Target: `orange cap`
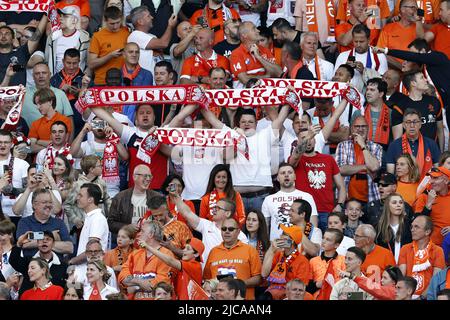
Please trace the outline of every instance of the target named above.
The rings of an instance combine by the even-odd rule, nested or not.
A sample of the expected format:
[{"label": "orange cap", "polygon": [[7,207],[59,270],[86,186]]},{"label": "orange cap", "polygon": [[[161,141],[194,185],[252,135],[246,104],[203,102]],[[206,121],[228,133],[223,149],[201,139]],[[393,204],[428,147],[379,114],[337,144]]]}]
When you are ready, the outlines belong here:
[{"label": "orange cap", "polygon": [[449,170],[443,166],[441,166],[437,168],[433,168],[426,174],[433,177],[448,176],[446,177],[450,178],[450,170]]},{"label": "orange cap", "polygon": [[286,233],[297,245],[301,243],[303,235],[301,228],[297,226],[293,225],[289,226],[282,224],[280,224],[280,228],[284,231],[282,232]]},{"label": "orange cap", "polygon": [[202,261],[202,255],[204,251],[205,248],[203,242],[198,239],[194,237],[191,239],[189,243],[194,250],[199,254],[201,262]]}]

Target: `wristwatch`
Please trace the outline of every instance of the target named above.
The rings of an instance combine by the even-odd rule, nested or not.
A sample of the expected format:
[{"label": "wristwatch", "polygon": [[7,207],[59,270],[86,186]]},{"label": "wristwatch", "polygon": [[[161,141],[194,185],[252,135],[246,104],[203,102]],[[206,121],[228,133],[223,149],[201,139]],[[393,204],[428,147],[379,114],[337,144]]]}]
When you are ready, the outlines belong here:
[{"label": "wristwatch", "polygon": [[345,206],[344,203],[338,203],[336,204],[340,206],[342,210],[345,210]]}]

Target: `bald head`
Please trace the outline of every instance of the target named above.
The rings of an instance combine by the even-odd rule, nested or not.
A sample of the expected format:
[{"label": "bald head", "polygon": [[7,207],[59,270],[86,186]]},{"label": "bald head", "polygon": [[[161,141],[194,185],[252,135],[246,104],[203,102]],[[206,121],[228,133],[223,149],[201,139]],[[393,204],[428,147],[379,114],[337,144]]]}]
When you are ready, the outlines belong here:
[{"label": "bald head", "polygon": [[134,175],[139,174],[151,174],[151,170],[150,169],[147,165],[143,164],[139,164],[141,165],[136,166],[133,172]]},{"label": "bald head", "polygon": [[362,234],[370,239],[370,240],[375,241],[376,235],[376,231],[372,225],[368,224],[360,224],[362,225],[358,226],[357,231],[360,230]]},{"label": "bald head", "polygon": [[253,42],[257,43],[256,42],[259,38],[259,31],[253,23],[249,21],[247,21],[240,24],[238,31],[239,29],[239,35],[241,42],[246,42],[244,43]]},{"label": "bald head", "polygon": [[200,52],[202,52],[206,50],[212,50],[212,49],[214,42],[214,33],[211,29],[205,28],[203,28],[195,35],[194,42],[196,49]]},{"label": "bald head", "polygon": [[184,21],[180,23],[179,23],[176,30],[177,30],[177,35],[180,39],[184,39],[192,30],[192,26],[189,21]]}]

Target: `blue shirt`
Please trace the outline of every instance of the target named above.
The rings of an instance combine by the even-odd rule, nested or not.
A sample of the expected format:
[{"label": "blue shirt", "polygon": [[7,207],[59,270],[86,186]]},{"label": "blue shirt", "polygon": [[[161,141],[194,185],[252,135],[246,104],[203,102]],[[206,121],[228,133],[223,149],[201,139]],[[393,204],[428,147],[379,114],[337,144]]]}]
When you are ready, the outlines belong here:
[{"label": "blue shirt", "polygon": [[[50,217],[48,221],[44,223],[38,222],[33,213],[33,215],[26,217],[20,219],[17,228],[16,235],[17,239],[28,231],[39,232],[48,231],[52,232],[58,229],[61,241],[71,241],[66,225],[65,226],[64,221],[53,217]],[[31,257],[37,253],[38,249],[23,249],[23,253],[25,257]],[[63,256],[58,254],[61,259]]]},{"label": "blue shirt", "polygon": [[[392,142],[389,146],[386,155],[386,164],[395,164],[399,156],[404,153],[402,147],[402,136]],[[435,141],[427,137],[423,136],[424,146],[424,158],[428,150],[430,150],[433,164],[439,162],[439,158],[441,153],[438,146]],[[411,141],[408,139],[409,144],[411,148],[412,154],[415,158],[417,155],[419,144],[419,140]]]},{"label": "blue shirt", "polygon": [[[135,79],[134,78],[131,85],[127,84],[122,81],[122,85],[126,86],[152,86],[153,84],[153,78],[152,73],[148,70],[141,68],[141,69]],[[135,115],[135,110],[136,106],[134,105],[127,105],[122,108],[122,113],[128,117],[132,123],[134,123]],[[122,74],[122,80],[123,78],[123,72]]]}]

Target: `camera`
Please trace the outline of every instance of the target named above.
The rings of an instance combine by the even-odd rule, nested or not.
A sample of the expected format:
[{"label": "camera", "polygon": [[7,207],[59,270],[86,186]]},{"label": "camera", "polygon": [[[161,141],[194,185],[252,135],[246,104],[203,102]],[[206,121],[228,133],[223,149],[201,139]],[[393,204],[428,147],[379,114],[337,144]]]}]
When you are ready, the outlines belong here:
[{"label": "camera", "polygon": [[23,148],[23,152],[28,154],[32,153],[31,147],[30,146],[26,146]]},{"label": "camera", "polygon": [[418,10],[417,8],[417,15],[420,17],[424,17],[425,13],[425,11],[424,10],[419,8]]},{"label": "camera", "polygon": [[20,72],[25,70],[25,66],[24,65],[16,64],[12,66],[13,71],[16,72]]},{"label": "camera", "polygon": [[29,233],[27,238],[30,240],[43,240],[44,238],[44,232],[31,232],[33,233]]},{"label": "camera", "polygon": [[4,175],[8,173],[9,169],[9,165],[3,165],[3,173]]},{"label": "camera", "polygon": [[311,122],[313,126],[318,125],[320,124],[319,117],[315,116],[311,118]]},{"label": "camera", "polygon": [[44,170],[44,166],[41,164],[36,164],[36,173],[42,173]]},{"label": "camera", "polygon": [[100,119],[94,119],[96,120],[92,120],[91,125],[93,130],[103,130],[105,127],[105,121]]},{"label": "camera", "polygon": [[349,56],[347,60],[349,62],[355,62],[356,60],[355,56]]}]

